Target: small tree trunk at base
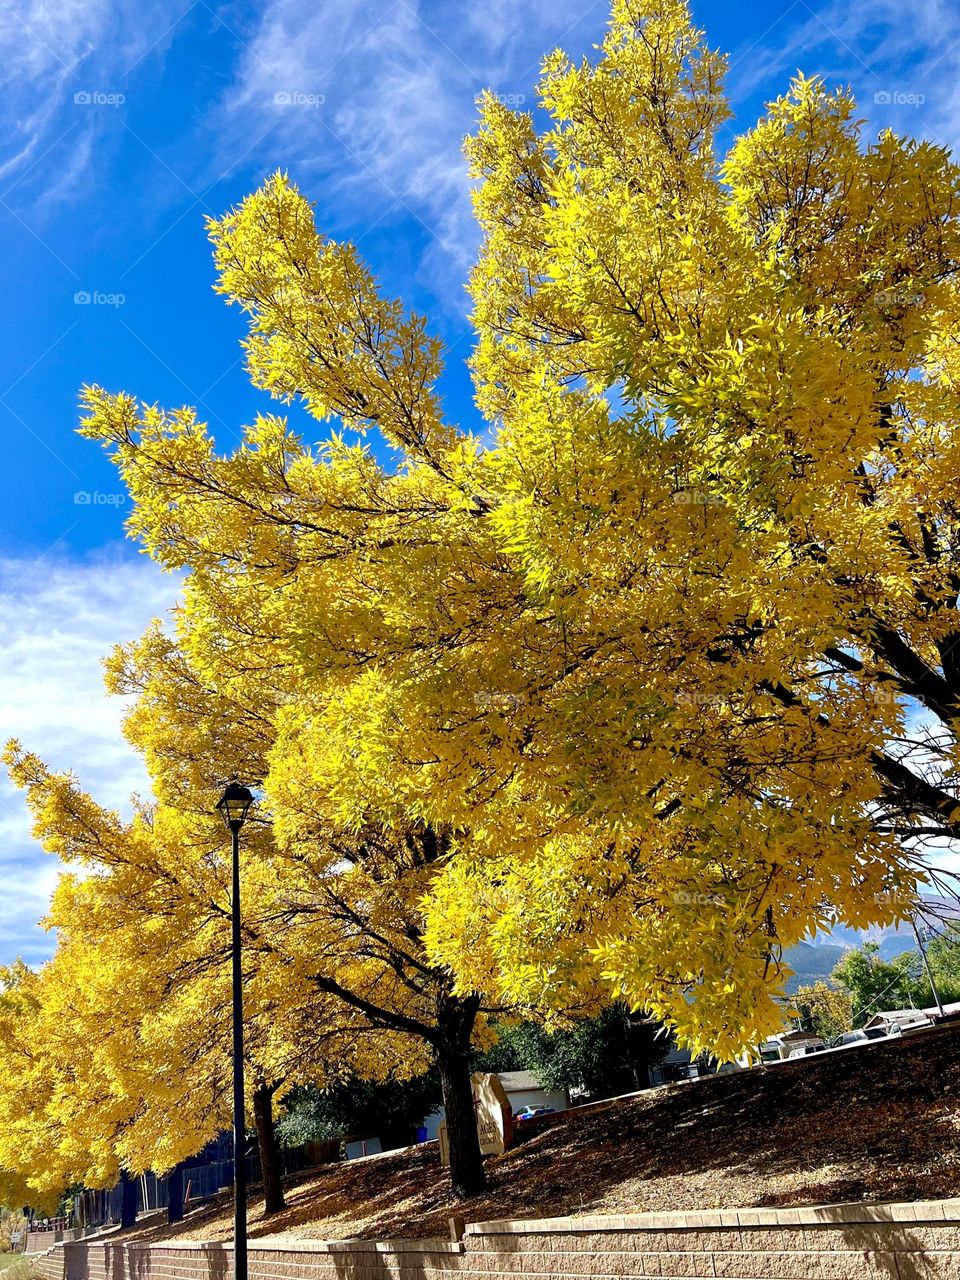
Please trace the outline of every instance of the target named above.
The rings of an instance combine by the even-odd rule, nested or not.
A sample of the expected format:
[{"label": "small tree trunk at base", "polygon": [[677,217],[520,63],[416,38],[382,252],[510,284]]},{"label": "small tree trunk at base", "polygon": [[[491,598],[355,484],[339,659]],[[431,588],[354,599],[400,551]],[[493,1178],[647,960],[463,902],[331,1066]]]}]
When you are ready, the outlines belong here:
[{"label": "small tree trunk at base", "polygon": [[273,1091],[269,1086],[259,1085],[253,1095],[254,1115],[262,1172],[265,1202],[265,1214],[269,1216],[286,1208],[283,1193],[280,1152],[273,1115]]},{"label": "small tree trunk at base", "polygon": [[438,1041],[435,1046],[435,1057],[440,1077],[449,1145],[451,1185],[458,1198],[467,1198],[483,1191],[487,1185],[480,1147],[470,1076],[469,1049],[478,1003],[474,998],[463,999],[444,997],[438,1006]]},{"label": "small tree trunk at base", "polygon": [[184,1185],[183,1165],[178,1164],[170,1173],[168,1179],[168,1204],[167,1215],[168,1223],[180,1222],[184,1216],[184,1205],[183,1201]]},{"label": "small tree trunk at base", "polygon": [[121,1189],[121,1228],[129,1228],[135,1224],[137,1217],[137,1184],[126,1169],[122,1169],[120,1177]]}]

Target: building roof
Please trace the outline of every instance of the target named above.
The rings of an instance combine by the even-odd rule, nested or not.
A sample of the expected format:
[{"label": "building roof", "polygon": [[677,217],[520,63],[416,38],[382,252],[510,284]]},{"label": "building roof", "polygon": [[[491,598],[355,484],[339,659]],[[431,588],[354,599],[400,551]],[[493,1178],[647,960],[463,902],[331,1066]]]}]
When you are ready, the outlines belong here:
[{"label": "building roof", "polygon": [[527,1091],[547,1091],[542,1083],[533,1073],[525,1071],[515,1071],[511,1072],[501,1072],[497,1073],[503,1087],[507,1093]]},{"label": "building roof", "polygon": [[936,1010],[919,1010],[915,1008],[901,1009],[882,1011],[875,1014],[864,1024],[867,1028],[889,1024],[906,1024],[927,1021]]},{"label": "building roof", "polygon": [[[864,1026],[869,1027],[893,1023],[902,1024],[917,1023],[926,1020],[932,1020],[940,1014],[936,1006],[931,1006],[920,1009],[910,1008],[884,1011],[874,1014]],[[942,1007],[944,1014],[949,1015],[960,1012],[960,1001],[951,1003],[944,1003]]]}]

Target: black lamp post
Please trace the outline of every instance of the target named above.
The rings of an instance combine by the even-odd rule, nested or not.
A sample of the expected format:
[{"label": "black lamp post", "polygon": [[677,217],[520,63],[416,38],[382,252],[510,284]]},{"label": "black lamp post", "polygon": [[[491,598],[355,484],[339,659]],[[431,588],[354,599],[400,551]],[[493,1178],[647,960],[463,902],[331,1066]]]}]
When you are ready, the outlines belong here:
[{"label": "black lamp post", "polygon": [[246,1135],[245,1120],[243,1003],[241,957],[241,927],[239,833],[253,802],[253,794],[234,779],[229,782],[216,806],[232,837],[232,900],[231,904],[232,940],[233,1072],[233,1124],[235,1181],[234,1280],[247,1280],[246,1168],[245,1163]]}]

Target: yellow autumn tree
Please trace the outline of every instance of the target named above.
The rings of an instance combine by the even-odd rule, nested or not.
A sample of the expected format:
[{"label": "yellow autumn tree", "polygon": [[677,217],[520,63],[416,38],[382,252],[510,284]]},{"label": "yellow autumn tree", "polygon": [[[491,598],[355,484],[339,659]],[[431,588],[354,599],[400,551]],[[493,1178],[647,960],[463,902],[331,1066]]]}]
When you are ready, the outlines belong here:
[{"label": "yellow autumn tree", "polygon": [[89,387],[83,432],[111,450],[134,500],[129,530],[161,565],[188,573],[182,648],[197,678],[221,697],[271,718],[263,782],[281,852],[372,832],[394,843],[428,831],[440,852],[424,910],[431,963],[451,968],[459,996],[561,1009],[575,992],[607,991],[670,1021],[690,1044],[729,1058],[779,1027],[783,948],[836,920],[858,927],[902,918],[925,875],[924,839],[959,836],[958,761],[957,343],[958,169],[941,148],[886,133],[867,142],[850,95],[801,76],[721,155],[717,128],[728,119],[722,57],[710,51],[681,0],[615,0],[609,31],[594,60],[546,59],[538,96],[547,124],[485,96],[479,131],[469,144],[483,244],[471,284],[477,340],[471,363],[487,436],[470,436],[445,419],[437,390],[443,354],[423,319],[382,296],[355,251],[318,233],[309,204],[282,174],[210,227],[222,293],[249,317],[248,365],[254,385],[389,446],[397,466],[337,429],[312,450],[277,415],[260,416],[226,457],[190,409],[169,411]]},{"label": "yellow autumn tree", "polygon": [[811,984],[800,986],[791,999],[792,1010],[801,1028],[815,1033],[828,1042],[842,1033],[851,1030],[853,1025],[853,1002],[849,993],[830,982],[819,980]]},{"label": "yellow autumn tree", "polygon": [[[50,774],[36,758],[11,747],[7,759],[35,814],[35,836],[72,866],[85,870],[62,875],[46,923],[59,932],[56,954],[36,975],[22,968],[12,973],[9,1000],[16,993],[20,1017],[2,1020],[5,1051],[0,1056],[0,1163],[42,1195],[79,1182],[91,1187],[112,1186],[123,1171],[164,1173],[196,1153],[229,1125],[232,1102],[229,871],[223,858],[224,836],[216,815],[143,805],[128,824],[96,805],[70,778]],[[280,883],[270,859],[258,855],[255,832],[244,870],[244,986],[248,1101],[260,1148],[267,1214],[284,1207],[273,1103],[293,1084],[330,1084],[357,1072],[375,1078],[424,1066],[405,1039],[380,1032],[373,1046],[369,1026],[349,1007],[324,995],[298,957],[319,941],[316,932],[288,947],[291,925],[302,917],[294,885]]]},{"label": "yellow autumn tree", "polygon": [[[108,664],[110,688],[133,698],[124,726],[126,737],[144,755],[157,799],[126,824],[82,792],[70,778],[51,775],[39,761],[11,743],[6,759],[35,816],[35,834],[52,853],[97,871],[83,879],[63,878],[49,918],[61,938],[57,956],[41,975],[56,998],[54,1016],[63,1036],[80,1045],[97,1038],[99,1048],[84,1066],[91,1082],[55,1108],[56,1141],[71,1145],[87,1127],[102,1134],[107,1170],[85,1170],[84,1182],[109,1180],[119,1167],[166,1169],[201,1146],[226,1120],[229,1077],[229,924],[215,780],[226,758],[252,779],[265,775],[278,722],[289,723],[290,681],[272,668],[245,672],[243,701],[221,695],[196,673],[185,652],[193,642],[189,610],[179,612],[180,646],[155,625],[139,642],[117,650]],[[469,1054],[486,1037],[486,1013],[476,993],[457,994],[450,971],[431,963],[423,947],[424,899],[446,858],[450,834],[411,820],[402,830],[370,822],[354,829],[335,825],[318,802],[308,749],[302,758],[286,751],[271,803],[260,803],[242,844],[248,1040],[255,1120],[265,1106],[268,1135],[272,1095],[294,1083],[327,1082],[350,1074],[368,1079],[416,1075],[435,1065],[446,1106],[453,1185],[463,1195],[482,1187],[483,1172],[472,1103]],[[101,1091],[100,1052],[107,1057],[115,1115],[91,1106],[90,1095]],[[48,1133],[44,1166],[62,1172]],[[76,1026],[84,1012],[95,1019],[105,1009],[100,1026]],[[57,1059],[77,1069],[60,1044]]]},{"label": "yellow autumn tree", "polygon": [[[0,1204],[8,1208],[34,1207],[42,1212],[54,1213],[63,1184],[58,1178],[51,1184],[31,1180],[31,1171],[19,1158],[20,1150],[32,1150],[36,1137],[30,1121],[36,1112],[36,1102],[43,1106],[50,1096],[49,1077],[38,1070],[38,1058],[29,1029],[34,1026],[39,1000],[36,975],[20,960],[0,971],[0,1113],[2,1117],[3,1145],[0,1151]],[[31,1096],[31,1106],[25,1110],[23,1104],[27,1096]],[[9,1154],[16,1148],[13,1159]]]},{"label": "yellow autumn tree", "polygon": [[[234,760],[249,779],[273,778],[273,787],[257,810],[264,838],[254,855],[261,864],[268,861],[282,900],[282,938],[257,943],[272,948],[330,1008],[339,1008],[365,1036],[365,1053],[357,1055],[353,1073],[375,1079],[393,1063],[395,1072],[411,1075],[435,1066],[446,1112],[452,1185],[459,1195],[469,1195],[483,1187],[484,1177],[472,1100],[470,1052],[489,1037],[488,1013],[512,1006],[500,999],[491,1011],[477,991],[458,991],[449,968],[433,963],[424,947],[425,901],[447,859],[453,835],[448,827],[432,825],[412,814],[401,821],[380,821],[375,812],[355,822],[341,822],[325,798],[322,781],[323,755],[313,741],[325,735],[319,707],[309,724],[296,670],[273,659],[244,662],[240,672],[217,673],[206,658],[211,639],[206,618],[191,605],[192,589],[177,618],[178,644],[154,627],[140,642],[117,651],[108,667],[111,688],[135,698],[124,728],[128,738],[144,755],[156,794],[180,810],[208,812],[214,799],[210,784],[224,758]],[[339,708],[330,705],[323,714],[337,717]]]}]

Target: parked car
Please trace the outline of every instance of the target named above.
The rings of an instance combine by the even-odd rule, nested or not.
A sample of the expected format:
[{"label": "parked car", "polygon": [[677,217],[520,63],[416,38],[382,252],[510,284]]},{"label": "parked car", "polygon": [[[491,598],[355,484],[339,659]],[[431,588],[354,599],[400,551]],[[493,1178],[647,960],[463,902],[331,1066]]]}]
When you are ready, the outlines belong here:
[{"label": "parked car", "polygon": [[852,1047],[860,1044],[867,1043],[869,1038],[863,1030],[852,1030],[838,1035],[830,1042],[830,1048],[839,1048]]},{"label": "parked car", "polygon": [[828,1048],[825,1044],[819,1043],[798,1046],[789,1053],[787,1060],[795,1059],[823,1052]]},{"label": "parked car", "polygon": [[536,1117],[555,1113],[555,1108],[551,1107],[535,1107],[531,1105],[527,1105],[514,1115],[514,1121],[519,1122],[531,1119]]},{"label": "parked car", "polygon": [[830,1045],[830,1049],[853,1047],[867,1043],[899,1036],[902,1032],[899,1026],[893,1025],[888,1028],[879,1026],[850,1031],[842,1033],[833,1039]]}]

